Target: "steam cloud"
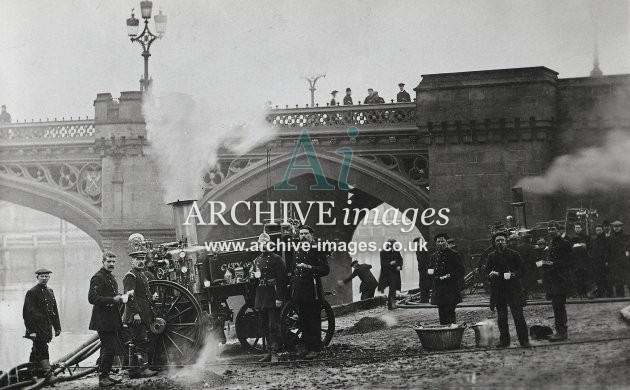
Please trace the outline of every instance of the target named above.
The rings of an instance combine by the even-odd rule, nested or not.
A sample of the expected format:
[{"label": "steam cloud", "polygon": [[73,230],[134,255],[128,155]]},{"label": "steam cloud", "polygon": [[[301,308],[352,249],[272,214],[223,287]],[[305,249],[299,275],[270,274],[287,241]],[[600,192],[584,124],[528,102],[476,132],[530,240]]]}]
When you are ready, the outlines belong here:
[{"label": "steam cloud", "polygon": [[549,169],[543,176],[529,177],[521,179],[517,185],[529,192],[539,194],[550,194],[561,190],[574,195],[584,194],[590,192],[630,186],[630,135],[617,130],[608,133],[604,144],[600,147],[594,147],[583,149],[572,155],[564,155],[556,158]]},{"label": "steam cloud", "polygon": [[216,166],[219,149],[223,148],[238,155],[242,155],[260,143],[271,138],[274,130],[265,123],[266,109],[262,103],[253,108],[239,107],[243,111],[238,118],[228,113],[223,106],[211,103],[207,100],[182,93],[165,93],[158,97],[152,97],[145,100],[144,109],[150,146],[149,152],[158,165],[160,179],[165,191],[165,202],[188,199],[198,199],[202,196],[203,175]]}]

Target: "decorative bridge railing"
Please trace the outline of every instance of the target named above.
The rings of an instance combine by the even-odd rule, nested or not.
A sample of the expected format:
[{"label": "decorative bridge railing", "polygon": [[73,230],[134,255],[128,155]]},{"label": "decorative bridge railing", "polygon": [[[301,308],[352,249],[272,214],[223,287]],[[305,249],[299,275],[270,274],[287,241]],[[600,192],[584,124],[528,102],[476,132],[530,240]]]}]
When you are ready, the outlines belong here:
[{"label": "decorative bridge railing", "polygon": [[90,138],[94,136],[94,120],[90,119],[84,120],[52,121],[44,122],[16,123],[0,124],[0,140],[13,141],[28,141],[50,139],[63,139]]},{"label": "decorative bridge railing", "polygon": [[368,105],[355,105],[322,107],[300,108],[271,109],[267,117],[268,122],[279,128],[326,127],[371,126],[378,127],[384,125],[390,127],[415,127],[416,121],[416,102],[410,103],[399,103]]}]

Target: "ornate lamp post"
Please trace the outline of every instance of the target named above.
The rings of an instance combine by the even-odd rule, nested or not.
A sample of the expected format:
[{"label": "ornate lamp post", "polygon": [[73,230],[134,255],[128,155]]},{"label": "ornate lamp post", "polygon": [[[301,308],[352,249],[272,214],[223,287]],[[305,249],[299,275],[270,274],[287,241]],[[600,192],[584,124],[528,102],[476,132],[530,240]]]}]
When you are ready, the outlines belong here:
[{"label": "ornate lamp post", "polygon": [[131,38],[131,42],[137,42],[141,44],[143,49],[142,55],[144,58],[144,76],[140,81],[141,91],[148,91],[152,81],[149,77],[148,68],[148,60],[151,55],[149,50],[155,39],[162,38],[165,33],[167,20],[167,16],[163,14],[161,10],[158,15],[155,15],[155,29],[158,35],[153,34],[149,29],[148,24],[151,17],[152,9],[152,1],[141,1],[140,4],[142,17],[144,20],[145,26],[142,32],[138,35],[139,20],[135,18],[132,8],[131,17],[127,19],[127,30],[128,34]]},{"label": "ornate lamp post", "polygon": [[309,77],[304,77],[309,83],[310,87],[309,89],[311,93],[311,107],[315,107],[314,98],[314,94],[316,90],[315,85],[318,79],[326,76],[324,75],[326,74],[321,74],[321,75]]}]

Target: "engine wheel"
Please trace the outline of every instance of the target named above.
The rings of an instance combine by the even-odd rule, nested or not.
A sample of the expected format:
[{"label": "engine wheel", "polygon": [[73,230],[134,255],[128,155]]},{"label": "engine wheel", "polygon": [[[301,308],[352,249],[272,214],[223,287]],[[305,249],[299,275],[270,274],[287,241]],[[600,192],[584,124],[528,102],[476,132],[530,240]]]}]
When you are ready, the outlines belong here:
[{"label": "engine wheel", "polygon": [[[298,306],[295,302],[290,302],[282,308],[281,317],[281,334],[286,345],[290,348],[294,347],[302,340],[303,336],[302,328],[299,316],[299,311]],[[331,306],[326,300],[322,302],[320,315],[321,319],[321,339],[324,346],[329,345],[333,337],[335,329],[335,320],[334,313]]]},{"label": "engine wheel", "polygon": [[153,365],[173,365],[186,364],[194,360],[201,345],[203,336],[202,331],[202,309],[196,298],[185,288],[181,285],[171,281],[161,280],[153,280],[148,282],[152,297],[151,302],[155,315],[155,320],[151,325],[150,350],[149,354]]},{"label": "engine wheel", "polygon": [[246,304],[245,304],[238,311],[235,322],[235,330],[237,338],[243,347],[252,352],[260,353],[266,351],[267,347],[265,334],[264,330],[266,327],[262,320],[262,313],[259,311]]}]

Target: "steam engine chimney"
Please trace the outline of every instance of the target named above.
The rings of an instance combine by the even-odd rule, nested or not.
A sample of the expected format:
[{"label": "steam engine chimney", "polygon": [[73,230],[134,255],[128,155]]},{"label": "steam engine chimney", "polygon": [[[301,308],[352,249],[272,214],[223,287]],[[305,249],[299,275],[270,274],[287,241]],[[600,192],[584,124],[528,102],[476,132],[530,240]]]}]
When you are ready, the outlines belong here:
[{"label": "steam engine chimney", "polygon": [[184,225],[191,209],[191,207],[195,200],[188,200],[180,201],[169,203],[173,209],[174,223],[176,231],[176,240],[185,239],[189,246],[198,245],[197,230],[197,218],[191,218],[188,225]]}]

